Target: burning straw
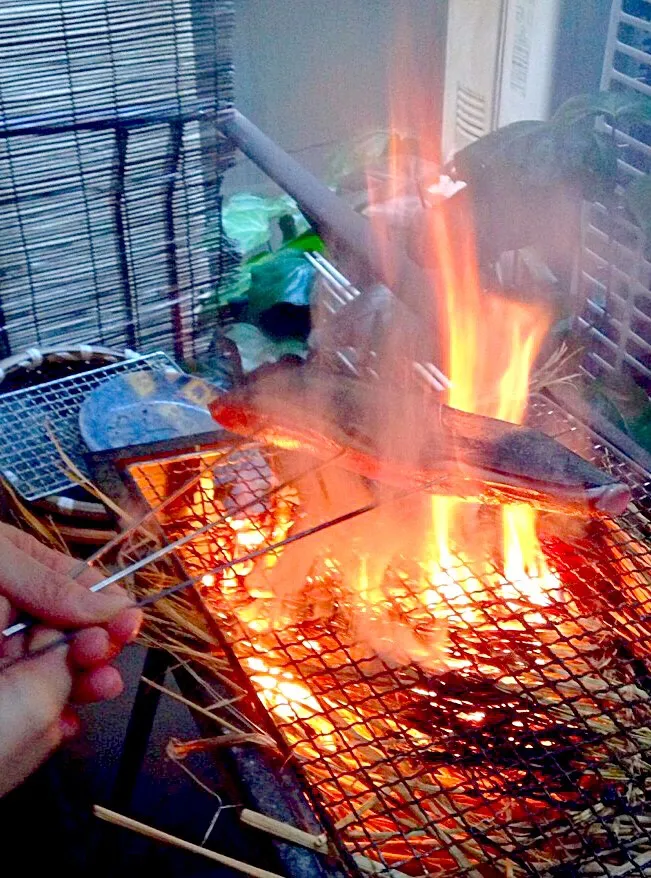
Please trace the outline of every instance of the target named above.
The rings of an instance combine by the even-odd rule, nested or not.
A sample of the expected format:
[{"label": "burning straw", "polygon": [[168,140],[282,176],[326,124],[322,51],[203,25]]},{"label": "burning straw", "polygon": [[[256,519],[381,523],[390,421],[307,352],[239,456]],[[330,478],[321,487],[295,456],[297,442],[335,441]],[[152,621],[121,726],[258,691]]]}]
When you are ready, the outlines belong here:
[{"label": "burning straw", "polygon": [[[407,876],[466,875],[553,875],[570,866],[580,875],[623,875],[642,870],[651,852],[648,811],[651,788],[651,679],[647,617],[651,601],[650,555],[635,530],[596,522],[571,544],[556,537],[541,538],[536,511],[520,503],[483,508],[469,498],[415,494],[390,504],[382,484],[338,469],[336,461],[304,468],[308,441],[288,452],[253,443],[185,462],[144,461],[129,470],[147,503],[158,510],[146,527],[131,526],[120,547],[119,565],[192,533],[168,564],[142,570],[131,585],[138,594],[156,593],[183,575],[202,577],[197,594],[159,603],[148,614],[147,636],[189,664],[206,664],[225,684],[241,669],[350,853]],[[458,410],[522,424],[527,406],[531,369],[549,320],[539,309],[485,295],[480,288],[470,229],[460,229],[454,240],[440,213],[433,209],[429,234],[438,265],[438,295],[446,318],[447,402]],[[405,392],[415,374],[395,375],[395,363],[429,362],[435,358],[404,326],[387,326],[373,362],[377,378],[353,427],[371,431],[381,458],[413,464],[423,443],[422,396]],[[362,506],[368,514],[272,553],[263,549]],[[244,557],[259,547],[261,555],[215,575],[213,569]],[[560,354],[543,377],[548,384],[567,363]],[[238,731],[255,734],[255,724],[244,717]],[[229,724],[234,704],[224,699]],[[186,485],[177,485],[186,464]]]}]

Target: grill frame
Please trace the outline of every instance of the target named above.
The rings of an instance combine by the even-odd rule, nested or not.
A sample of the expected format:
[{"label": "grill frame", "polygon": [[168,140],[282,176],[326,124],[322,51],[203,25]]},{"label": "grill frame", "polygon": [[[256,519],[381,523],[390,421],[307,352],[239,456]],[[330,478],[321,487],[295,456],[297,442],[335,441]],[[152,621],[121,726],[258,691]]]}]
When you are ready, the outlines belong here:
[{"label": "grill frame", "polygon": [[[154,446],[144,446],[132,449],[89,455],[89,463],[95,475],[103,486],[112,481],[113,490],[132,497],[135,489],[143,496],[130,469],[135,463],[159,458],[168,460],[183,452],[190,458],[201,452],[210,452],[229,444],[231,437],[223,434],[210,434],[196,439],[191,451],[181,443],[158,443]],[[558,402],[546,397],[540,399],[538,404],[562,412],[566,427],[559,431],[546,431],[569,444],[568,439],[588,430],[594,444],[605,449],[606,453],[616,457],[620,465],[634,475],[640,489],[648,490],[651,485],[651,473],[632,457],[622,452],[611,439],[607,439],[595,432],[594,423],[589,427],[579,418],[559,408]],[[247,702],[252,705],[255,718],[281,745],[283,752],[287,754],[287,743],[265,709],[240,663],[232,644],[220,635],[220,643],[235,663],[238,683],[247,689],[248,695]],[[304,794],[308,794],[315,815],[321,824],[331,835],[333,821],[318,794],[307,782],[303,771],[299,771],[296,779]],[[645,508],[647,521],[651,510],[651,500]],[[254,788],[259,782],[259,778],[253,778]],[[341,842],[336,832],[332,840]],[[583,446],[584,439],[580,439],[577,446]],[[340,856],[346,854],[339,846]],[[631,524],[639,525],[637,520]]]}]

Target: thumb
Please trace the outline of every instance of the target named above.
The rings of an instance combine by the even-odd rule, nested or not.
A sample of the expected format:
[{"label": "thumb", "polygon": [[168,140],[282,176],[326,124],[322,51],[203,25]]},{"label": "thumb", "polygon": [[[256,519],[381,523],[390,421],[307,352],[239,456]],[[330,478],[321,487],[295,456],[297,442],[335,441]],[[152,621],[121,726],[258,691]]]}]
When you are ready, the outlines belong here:
[{"label": "thumb", "polygon": [[[0,796],[26,778],[60,743],[62,735],[61,715],[71,692],[72,681],[67,662],[67,646],[60,646],[32,659],[27,659],[4,670],[0,670]],[[58,632],[48,631],[38,631],[32,645],[36,648],[59,636]]]},{"label": "thumb", "polygon": [[126,594],[110,592],[94,593],[65,574],[51,569],[23,552],[7,540],[0,540],[0,594],[5,595],[15,607],[29,613],[40,620],[57,627],[80,627],[108,622],[123,609],[133,603]]}]

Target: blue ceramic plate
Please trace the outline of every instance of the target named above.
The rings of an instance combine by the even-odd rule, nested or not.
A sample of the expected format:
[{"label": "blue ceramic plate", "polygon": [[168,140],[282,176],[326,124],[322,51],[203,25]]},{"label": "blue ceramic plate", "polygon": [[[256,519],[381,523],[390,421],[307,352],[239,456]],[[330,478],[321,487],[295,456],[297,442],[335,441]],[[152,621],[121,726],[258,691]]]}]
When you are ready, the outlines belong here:
[{"label": "blue ceramic plate", "polygon": [[173,439],[190,435],[221,430],[211,416],[206,406],[219,391],[207,382],[175,371],[154,371],[148,370],[119,375],[103,384],[87,396],[80,409],[79,422],[81,435],[91,452],[126,447],[132,445]]}]

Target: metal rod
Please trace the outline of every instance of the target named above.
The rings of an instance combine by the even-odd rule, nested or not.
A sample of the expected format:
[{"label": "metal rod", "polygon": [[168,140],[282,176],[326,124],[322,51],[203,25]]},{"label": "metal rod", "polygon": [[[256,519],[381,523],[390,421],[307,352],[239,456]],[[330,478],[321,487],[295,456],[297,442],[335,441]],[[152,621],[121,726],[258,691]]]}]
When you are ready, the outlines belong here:
[{"label": "metal rod", "polygon": [[[133,608],[145,608],[201,582],[206,575],[217,575],[247,562],[277,551],[293,543],[352,520],[380,508],[430,489],[437,484],[437,480],[433,480],[417,487],[398,492],[389,497],[372,502],[288,536],[278,542],[263,546],[249,553],[231,560],[223,562],[183,581],[146,596],[133,604]],[[207,525],[159,550],[92,586],[90,590],[96,592],[123,579],[132,572],[158,560],[188,542],[196,536],[206,531]],[[71,631],[65,633],[59,638],[18,658],[9,660],[0,665],[1,671],[21,662],[48,652],[53,649],[70,642],[77,632]],[[260,498],[254,498],[250,503],[259,502]],[[325,463],[332,463],[339,455]]]},{"label": "metal rod", "polygon": [[117,127],[115,134],[115,156],[113,173],[114,177],[111,194],[112,208],[122,298],[125,310],[125,331],[127,343],[132,348],[136,347],[136,335],[134,325],[135,316],[130,285],[128,255],[126,237],[126,226],[124,214],[125,206],[125,184],[128,132],[124,127]]},{"label": "metal rod", "polygon": [[[435,320],[436,298],[432,293],[434,285],[433,275],[415,264],[394,241],[374,230],[368,220],[348,207],[340,198],[296,161],[239,112],[235,110],[225,121],[218,123],[221,131],[246,155],[275,182],[296,200],[300,208],[324,236],[335,241],[354,257],[362,272],[359,286],[368,284],[369,277],[382,281],[400,299],[420,316],[430,321]],[[436,337],[433,331],[429,337]]]},{"label": "metal rod", "polygon": [[[394,497],[390,500],[373,502],[289,536],[275,543],[265,546],[232,560],[217,565],[194,576],[145,597],[133,604],[133,608],[145,608],[199,583],[207,575],[217,575],[242,564],[278,550],[297,541],[352,520],[394,500],[415,492],[411,491]],[[189,541],[187,537],[194,536],[205,531],[204,527],[135,563],[92,586],[90,590],[96,592],[122,579],[135,569],[139,569],[158,560],[172,550]],[[46,653],[53,649],[70,642],[77,632],[65,632],[61,637],[20,657],[0,664],[0,670],[4,670],[21,662]],[[5,636],[12,629],[5,629]]]},{"label": "metal rod", "polygon": [[166,244],[165,249],[168,290],[173,331],[173,338],[174,354],[177,361],[181,362],[185,359],[183,324],[181,308],[178,298],[179,288],[179,281],[174,216],[174,199],[179,163],[182,149],[184,128],[182,122],[175,121],[170,124],[170,135],[164,180],[164,220]]},{"label": "metal rod", "polygon": [[[356,288],[326,259],[319,253],[306,252],[304,256],[309,262],[321,275],[328,290],[332,297],[338,304],[329,307],[330,312],[334,314],[343,311],[345,307],[361,295],[360,291]],[[452,387],[452,382],[440,369],[430,362],[423,363],[413,363],[414,369],[430,388],[440,393]],[[336,355],[350,372],[358,376],[359,372],[343,351],[336,351]]]},{"label": "metal rod", "polygon": [[331,263],[320,253],[316,252],[313,255],[316,262],[326,270],[339,284],[348,294],[349,301],[352,301],[360,295],[361,291],[354,287],[346,277]]},{"label": "metal rod", "polygon": [[[108,586],[116,583],[146,566],[160,560],[221,524],[226,523],[233,514],[220,514],[217,518],[210,521],[198,529],[191,531],[175,541],[105,578],[91,587],[90,592],[99,592]],[[243,512],[276,494],[291,482],[286,480],[237,507],[236,513]],[[17,622],[3,630],[0,634],[5,639],[29,630],[35,622],[29,617]],[[334,462],[342,455],[339,451],[328,460],[320,462],[291,478],[292,483]],[[156,508],[151,510],[135,525],[126,533],[131,533],[142,526],[152,514],[166,506],[173,498],[182,494],[185,487],[175,492]],[[81,561],[71,572],[71,578],[76,579],[89,565],[89,561]],[[113,546],[125,538],[124,533],[110,542]],[[95,561],[108,546],[104,546],[92,557]],[[199,479],[205,468],[197,475]]]},{"label": "metal rod", "polygon": [[[321,276],[325,280],[328,290],[337,303],[342,306],[352,299],[349,298],[342,298],[343,292],[341,285],[336,284],[333,277],[323,265],[314,258],[314,254],[307,252],[303,256]],[[336,290],[338,285],[339,291]]]}]

